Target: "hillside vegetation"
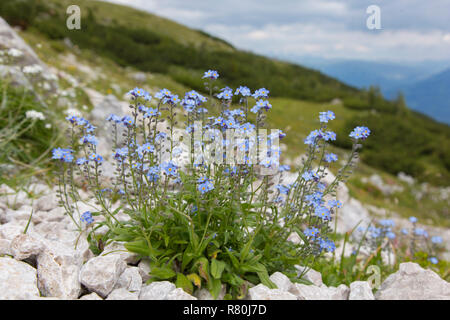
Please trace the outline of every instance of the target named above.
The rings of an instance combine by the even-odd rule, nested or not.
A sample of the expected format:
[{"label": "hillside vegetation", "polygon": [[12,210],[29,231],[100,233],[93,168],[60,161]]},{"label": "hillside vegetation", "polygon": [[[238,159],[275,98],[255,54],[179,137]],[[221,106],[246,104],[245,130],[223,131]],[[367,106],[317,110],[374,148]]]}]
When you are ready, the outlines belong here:
[{"label": "hillside vegetation", "polygon": [[[362,158],[367,164],[393,174],[403,171],[416,177],[421,181],[427,181],[437,185],[447,185],[450,180],[450,128],[416,112],[409,110],[401,97],[393,101],[387,101],[377,89],[360,90],[346,85],[317,71],[289,63],[278,61],[234,48],[226,42],[199,31],[190,29],[173,22],[136,9],[97,1],[69,1],[11,0],[0,3],[0,14],[11,24],[19,26],[28,32],[38,34],[52,42],[56,49],[63,39],[68,39],[82,50],[88,50],[123,67],[131,67],[157,75],[178,86],[204,91],[204,85],[199,76],[205,69],[218,69],[222,77],[219,85],[239,86],[245,84],[253,90],[263,86],[269,89],[272,97],[280,101],[280,114],[272,116],[269,120],[281,129],[290,126],[294,138],[289,139],[288,147],[302,152],[298,146],[306,134],[306,127],[295,122],[300,118],[304,121],[313,121],[300,113],[305,111],[302,101],[315,102],[309,106],[319,109],[310,114],[330,107],[323,105],[337,97],[343,101],[342,116],[335,129],[338,133],[337,147],[348,148],[345,137],[355,124],[365,125],[371,128],[373,136],[362,153]],[[65,27],[66,9],[69,4],[78,4],[82,9],[82,30],[69,30]]]}]

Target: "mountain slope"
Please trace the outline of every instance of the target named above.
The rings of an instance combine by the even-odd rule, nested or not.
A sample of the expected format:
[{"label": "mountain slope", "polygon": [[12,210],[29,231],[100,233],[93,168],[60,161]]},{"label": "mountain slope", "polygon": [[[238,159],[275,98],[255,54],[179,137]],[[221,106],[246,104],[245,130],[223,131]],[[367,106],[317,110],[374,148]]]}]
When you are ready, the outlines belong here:
[{"label": "mountain slope", "polygon": [[442,122],[450,123],[450,68],[425,80],[416,83],[405,90],[405,96],[410,106],[414,109],[420,111],[433,117]]},{"label": "mountain slope", "polygon": [[[220,70],[222,82],[236,87],[244,83],[253,89],[265,86],[270,87],[272,96],[283,96],[318,101],[329,101],[336,97],[344,98],[359,94],[357,90],[317,71],[293,64],[274,60],[248,52],[233,49],[224,42],[198,31],[192,30],[156,16],[132,9],[108,3],[93,1],[78,1],[83,13],[82,26],[81,30],[69,30],[65,27],[66,20],[65,8],[74,1],[49,1],[29,0],[25,2],[36,9],[26,11],[25,18],[23,10],[15,13],[17,6],[0,5],[0,13],[4,14],[8,22],[13,24],[19,22],[24,27],[36,29],[53,40],[69,39],[80,48],[89,48],[122,64],[135,67],[141,70],[169,74],[179,82],[198,90],[204,90],[203,81],[197,80],[203,71],[213,67]],[[179,32],[188,36],[180,38]]]},{"label": "mountain slope", "polygon": [[[221,74],[217,87],[247,85],[253,90],[264,86],[270,90],[270,96],[288,102],[281,105],[283,109],[291,109],[294,113],[290,119],[279,117],[274,121],[280,129],[291,126],[295,139],[290,140],[289,149],[301,151],[300,145],[309,127],[290,122],[294,119],[318,123],[312,115],[330,108],[328,102],[339,96],[343,104],[335,129],[339,133],[336,145],[348,149],[348,132],[356,125],[369,125],[374,135],[387,138],[369,139],[366,147],[362,152],[362,159],[368,164],[393,174],[403,171],[425,181],[446,185],[450,179],[450,128],[407,109],[402,100],[388,101],[377,90],[361,90],[347,85],[320,72],[291,63],[283,62],[233,48],[220,40],[148,13],[125,7],[97,1],[11,0],[0,4],[0,14],[9,22],[22,27],[24,36],[38,37],[51,46],[51,53],[47,54],[49,64],[54,64],[54,52],[65,53],[69,44],[71,52],[102,65],[109,64],[109,70],[94,69],[90,75],[94,80],[89,85],[95,87],[118,85],[107,79],[113,75],[118,77],[118,84],[133,86],[137,84],[122,76],[119,68],[129,68],[150,73],[152,78],[145,82],[150,86],[166,87],[179,94],[191,89],[204,92],[204,80],[200,79],[205,70],[216,69]],[[69,30],[65,27],[66,11],[67,5],[74,3],[80,5],[82,12],[82,30]],[[306,119],[302,113],[306,108],[298,108],[304,101],[309,108],[311,119]],[[181,40],[178,31],[185,35]],[[68,61],[62,61],[62,67]]]}]

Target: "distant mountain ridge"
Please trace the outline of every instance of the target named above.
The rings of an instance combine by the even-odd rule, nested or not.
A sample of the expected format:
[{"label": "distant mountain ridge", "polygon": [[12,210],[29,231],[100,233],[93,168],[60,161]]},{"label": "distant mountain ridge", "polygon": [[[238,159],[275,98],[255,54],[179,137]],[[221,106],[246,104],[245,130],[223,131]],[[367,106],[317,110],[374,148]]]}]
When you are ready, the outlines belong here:
[{"label": "distant mountain ridge", "polygon": [[393,99],[400,92],[404,93],[407,105],[413,109],[428,115],[441,122],[450,123],[450,62],[423,62],[415,64],[402,64],[387,62],[377,62],[350,60],[346,61],[329,61],[316,59],[305,64],[311,67],[315,67],[322,72],[338,79],[349,85],[361,88],[367,88],[371,86],[378,86],[386,98]]},{"label": "distant mountain ridge", "polygon": [[450,67],[449,69],[409,86],[405,91],[405,97],[408,104],[413,109],[418,110],[433,117],[438,121],[450,124]]}]

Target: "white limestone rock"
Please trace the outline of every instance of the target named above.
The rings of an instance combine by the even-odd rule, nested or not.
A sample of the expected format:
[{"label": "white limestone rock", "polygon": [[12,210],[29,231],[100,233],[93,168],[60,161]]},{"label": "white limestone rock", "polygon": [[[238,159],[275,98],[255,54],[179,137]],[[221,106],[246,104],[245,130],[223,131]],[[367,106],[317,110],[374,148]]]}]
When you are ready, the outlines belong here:
[{"label": "white limestone rock", "polygon": [[6,239],[0,239],[0,256],[5,255],[11,255],[12,257],[12,251],[11,253],[10,247],[11,241]]},{"label": "white limestone rock", "polygon": [[308,269],[304,275],[305,269],[307,268],[299,265],[294,266],[297,270],[297,274],[298,276],[302,275],[302,279],[304,279],[311,282],[312,283],[317,286],[322,286],[323,284],[322,277],[321,273],[317,272],[316,270],[309,268],[309,271]]},{"label": "white limestone rock", "polygon": [[[211,293],[207,289],[203,288],[199,289],[194,292],[194,296],[199,300],[215,300]],[[223,300],[226,293],[226,286],[224,285],[222,285],[222,289],[218,296],[216,300]]]},{"label": "white limestone rock", "polygon": [[343,284],[337,287],[327,287],[323,285],[319,287],[315,285],[307,285],[295,283],[290,292],[294,294],[299,300],[347,300],[349,293],[349,288]]},{"label": "white limestone rock", "polygon": [[32,220],[35,225],[44,222],[60,222],[64,219],[65,215],[65,209],[62,207],[57,207],[49,211],[40,211],[34,212],[32,216]]},{"label": "white limestone rock", "polygon": [[107,255],[105,256],[98,256],[91,259],[85,264],[83,266],[80,273],[80,282],[89,290],[97,293],[103,297],[107,297],[108,295],[113,289],[123,271],[126,269],[126,264],[119,255]]},{"label": "white limestone rock", "polygon": [[142,287],[142,278],[140,274],[139,269],[138,267],[127,267],[123,273],[120,276],[115,286],[115,289],[121,288],[125,288],[127,290],[131,292],[135,292],[139,293]]},{"label": "white limestone rock", "polygon": [[375,300],[372,290],[368,282],[366,281],[355,281],[350,284],[350,287],[349,300]]},{"label": "white limestone rock", "polygon": [[293,294],[289,292],[278,289],[271,289],[267,287],[262,284],[257,285],[257,286],[250,288],[248,292],[248,296],[250,300],[297,300],[297,297]]},{"label": "white limestone rock", "polygon": [[292,283],[289,278],[285,275],[279,272],[276,272],[270,276],[270,280],[277,285],[277,288],[283,291],[289,291],[292,285]]},{"label": "white limestone rock", "polygon": [[57,195],[55,193],[51,193],[49,194],[39,198],[38,200],[34,202],[33,207],[36,212],[39,211],[49,211],[59,207],[58,201],[59,202]]},{"label": "white limestone rock", "polygon": [[138,262],[139,258],[138,254],[130,252],[124,247],[124,242],[112,241],[112,242],[105,246],[104,250],[101,255],[120,255],[121,258],[128,264],[134,264]]},{"label": "white limestone rock", "polygon": [[138,300],[139,298],[139,294],[134,292],[129,292],[127,289],[123,288],[117,288],[119,289],[114,289],[108,296],[106,300]]},{"label": "white limestone rock", "polygon": [[172,283],[168,281],[160,281],[156,282],[153,282],[147,285],[142,286],[141,291],[139,297],[140,300],[166,300],[167,295],[172,291],[176,289],[176,286]]},{"label": "white limestone rock", "polygon": [[0,257],[0,300],[28,300],[40,297],[39,291],[37,287],[36,269],[26,263],[12,259],[13,258]]},{"label": "white limestone rock", "polygon": [[37,256],[37,264],[38,286],[40,291],[44,296],[51,297],[57,297],[61,299],[77,299],[81,292],[81,286],[79,281],[79,277],[82,260],[76,250],[59,242],[43,239],[42,240],[45,246],[44,250]]},{"label": "white limestone rock", "polygon": [[379,300],[450,300],[450,283],[442,279],[433,271],[424,269],[415,263],[409,262],[400,264],[399,269],[396,273],[390,275],[381,285],[375,296]]},{"label": "white limestone rock", "polygon": [[96,293],[95,292],[85,295],[84,295],[78,299],[81,300],[104,300]]},{"label": "white limestone rock", "polygon": [[177,289],[170,291],[166,297],[166,300],[198,300],[197,298],[187,293],[182,289],[180,288],[175,288]]},{"label": "white limestone rock", "polygon": [[140,274],[144,283],[151,278],[149,274],[151,270],[150,267],[150,263],[148,260],[144,259],[139,262],[138,266]]},{"label": "white limestone rock", "polygon": [[[0,239],[6,239],[11,241],[18,235],[23,234],[24,231],[27,223],[26,221],[15,221],[13,222],[6,223],[0,225]],[[28,230],[32,230],[33,229],[33,225],[31,222],[28,229]]]},{"label": "white limestone rock", "polygon": [[18,234],[11,242],[10,249],[12,254],[16,260],[24,260],[30,258],[34,259],[43,251],[44,247],[43,243],[39,240],[27,234]]}]

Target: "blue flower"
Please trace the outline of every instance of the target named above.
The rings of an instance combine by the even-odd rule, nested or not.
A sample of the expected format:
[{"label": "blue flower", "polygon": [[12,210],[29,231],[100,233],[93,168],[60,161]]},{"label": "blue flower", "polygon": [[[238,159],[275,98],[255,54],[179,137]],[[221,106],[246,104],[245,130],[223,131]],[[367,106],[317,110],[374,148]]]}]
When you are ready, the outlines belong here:
[{"label": "blue flower", "polygon": [[315,238],[319,233],[319,229],[315,227],[311,227],[313,228],[309,228],[305,229],[304,234],[308,237],[313,237]]},{"label": "blue flower", "polygon": [[82,157],[83,158],[79,158],[76,160],[76,164],[78,165],[82,165],[88,163],[88,160]]},{"label": "blue flower", "polygon": [[416,223],[417,222],[417,218],[413,216],[411,216],[410,218],[409,216],[409,221],[412,223]]},{"label": "blue flower", "polygon": [[436,265],[437,263],[438,265],[439,260],[437,258],[433,257],[429,258],[429,260],[431,263]]},{"label": "blue flower", "polygon": [[359,139],[363,140],[367,138],[370,134],[371,132],[369,128],[361,126],[359,126],[355,128],[354,129],[349,135],[350,137],[355,139],[357,140]]},{"label": "blue flower", "polygon": [[127,157],[128,153],[128,147],[125,147],[121,148],[117,148],[115,153],[114,158],[119,160],[123,160],[123,158]]},{"label": "blue flower", "polygon": [[234,166],[230,168],[228,168],[228,167],[224,169],[224,173],[228,174],[228,175],[232,176],[236,174],[237,174],[237,168],[238,167]]},{"label": "blue flower", "polygon": [[314,215],[322,219],[323,220],[330,220],[331,218],[330,210],[327,208],[323,206],[318,206],[315,208]]},{"label": "blue flower", "polygon": [[421,228],[418,228],[414,229],[414,231],[415,235],[420,236],[428,237],[428,233],[423,229]]},{"label": "blue flower", "polygon": [[329,141],[330,140],[335,141],[336,139],[336,133],[335,133],[331,131],[328,131],[323,134],[323,138],[325,141]]},{"label": "blue flower", "polygon": [[86,222],[87,225],[93,224],[94,220],[90,211],[87,211],[83,213],[80,218],[82,220],[80,221]]},{"label": "blue flower", "polygon": [[328,123],[328,121],[333,120],[335,119],[335,115],[332,111],[329,111],[325,112],[320,112],[319,117],[321,123]]},{"label": "blue flower", "polygon": [[236,95],[240,94],[241,95],[244,97],[246,97],[251,96],[251,92],[249,88],[245,86],[241,86],[236,89],[235,94]]},{"label": "blue flower", "polygon": [[240,109],[236,109],[229,111],[226,113],[230,115],[228,116],[237,116],[244,117],[245,115],[244,111]]},{"label": "blue flower", "polygon": [[279,171],[282,172],[286,171],[290,171],[290,169],[291,169],[289,165],[282,165],[279,167]]},{"label": "blue flower", "polygon": [[88,144],[97,145],[98,143],[98,141],[96,137],[88,134],[89,135],[86,135],[81,138],[80,138],[79,142],[83,144],[90,143]]},{"label": "blue flower", "polygon": [[431,242],[435,244],[441,244],[443,240],[442,241],[442,237],[438,236],[434,236],[431,238]]},{"label": "blue flower", "polygon": [[309,181],[314,179],[316,182],[320,178],[317,172],[312,172],[314,171],[311,170],[307,171],[302,174],[302,178],[306,181]]},{"label": "blue flower", "polygon": [[177,177],[177,166],[172,162],[170,161],[165,163],[162,166],[162,168],[166,174],[166,175],[171,176]]},{"label": "blue flower", "polygon": [[146,108],[145,112],[143,116],[145,118],[147,118],[157,116],[161,114],[157,109],[150,108]]},{"label": "blue flower", "polygon": [[172,95],[171,91],[165,88],[155,94],[155,97],[160,100],[169,99]]},{"label": "blue flower", "polygon": [[269,93],[269,90],[268,90],[264,88],[259,88],[261,89],[256,90],[254,94],[253,95],[254,98],[256,99],[263,98],[267,98]]},{"label": "blue flower", "polygon": [[322,192],[326,189],[326,185],[324,183],[320,182],[318,182],[317,185],[317,189]]},{"label": "blue flower", "polygon": [[141,104],[138,105],[138,110],[143,113],[147,112],[148,108]]},{"label": "blue flower", "polygon": [[185,111],[189,113],[194,111],[196,106],[196,101],[192,99],[186,99],[186,98],[181,101],[181,105],[182,105]]},{"label": "blue flower", "polygon": [[148,94],[144,89],[138,88],[137,87],[128,92],[130,94],[135,97],[141,97],[147,94]]},{"label": "blue flower", "polygon": [[323,199],[322,201],[323,194],[320,192],[314,192],[316,193],[306,195],[305,198],[306,202],[307,200],[308,205],[315,207],[321,206],[323,203]]},{"label": "blue flower", "polygon": [[94,131],[96,128],[96,127],[91,124],[87,124],[85,127],[85,129],[86,133],[90,133]]},{"label": "blue flower", "polygon": [[101,164],[103,162],[103,158],[102,156],[95,153],[94,153],[90,155],[89,154],[89,159],[94,161],[99,164]]},{"label": "blue flower", "polygon": [[142,164],[138,162],[134,162],[131,164],[131,168],[136,170],[140,170],[142,168]]},{"label": "blue flower", "polygon": [[72,123],[73,124],[79,119],[78,117],[73,115],[70,115],[65,118],[65,119]]},{"label": "blue flower", "polygon": [[407,235],[408,234],[408,230],[404,228],[401,229],[402,234]]},{"label": "blue flower", "polygon": [[52,159],[60,160],[64,162],[68,163],[72,162],[74,158],[72,154],[73,150],[69,149],[56,148],[52,150]]},{"label": "blue flower", "polygon": [[333,200],[329,200],[328,202],[328,206],[332,207],[331,208],[335,207],[340,208],[342,207],[342,205],[341,201],[332,199]]},{"label": "blue flower", "polygon": [[139,154],[146,153],[153,153],[155,149],[153,145],[149,143],[146,143],[141,146],[139,146],[137,150]]},{"label": "blue flower", "polygon": [[134,119],[129,116],[124,116],[121,121],[122,121],[122,122],[125,126],[130,127],[134,125]]},{"label": "blue flower", "polygon": [[155,140],[157,142],[158,142],[162,139],[165,139],[167,137],[167,133],[163,132],[160,132],[156,135]]},{"label": "blue flower", "polygon": [[208,78],[214,80],[218,79],[219,75],[219,73],[217,71],[213,70],[209,70],[205,72],[203,77],[201,78]]},{"label": "blue flower", "polygon": [[393,238],[394,240],[396,236],[395,233],[391,232],[393,231],[389,231],[386,233],[386,237],[392,240]]},{"label": "blue flower", "polygon": [[172,95],[168,100],[169,103],[173,105],[175,105],[179,103],[180,101],[179,97],[177,96],[179,95]]},{"label": "blue flower", "polygon": [[202,176],[204,177],[201,177],[197,179],[197,183],[198,183],[200,184],[205,182],[209,180],[208,179],[206,176]]},{"label": "blue flower", "polygon": [[267,111],[270,109],[271,109],[272,105],[266,100],[257,100],[256,105],[253,107],[252,107],[250,111],[254,113],[258,113],[261,109],[263,109]]},{"label": "blue flower", "polygon": [[80,126],[86,126],[90,125],[89,121],[84,118],[80,117],[77,117],[76,122],[77,125]]},{"label": "blue flower", "polygon": [[313,130],[306,138],[304,141],[304,143],[308,145],[312,145],[316,143],[316,140],[322,138],[323,134],[323,132],[319,130]]},{"label": "blue flower", "polygon": [[279,194],[283,194],[287,195],[289,192],[290,190],[291,189],[283,185],[280,184],[276,186],[276,189],[281,193]]},{"label": "blue flower", "polygon": [[386,227],[393,227],[395,225],[394,221],[393,221],[389,219],[381,219],[383,220],[379,220],[378,222],[381,226]]},{"label": "blue flower", "polygon": [[217,96],[219,99],[228,100],[232,99],[233,95],[232,90],[230,88],[226,87],[227,88],[223,88],[219,94]]},{"label": "blue flower", "polygon": [[148,102],[151,101],[152,97],[148,92],[145,92],[144,97],[143,95],[144,100]]},{"label": "blue flower", "polygon": [[325,240],[325,239],[320,238],[319,241],[319,245],[322,250],[326,250],[328,252],[333,252],[336,248],[334,242],[328,239]]},{"label": "blue flower", "polygon": [[205,180],[205,181],[197,186],[197,189],[203,194],[210,191],[214,189],[214,186],[211,181],[207,180]]},{"label": "blue flower", "polygon": [[110,114],[106,119],[106,121],[111,121],[117,123],[121,122],[121,118],[118,116],[114,114]]},{"label": "blue flower", "polygon": [[158,166],[153,166],[149,168],[146,174],[146,175],[151,182],[156,182],[159,178],[159,170]]},{"label": "blue flower", "polygon": [[266,168],[268,168],[274,165],[277,166],[279,163],[278,159],[275,157],[267,157],[267,158],[261,161],[260,164]]},{"label": "blue flower", "polygon": [[325,162],[331,163],[332,162],[336,162],[338,160],[338,156],[337,155],[333,153],[328,153],[330,154],[326,154],[324,158]]}]

